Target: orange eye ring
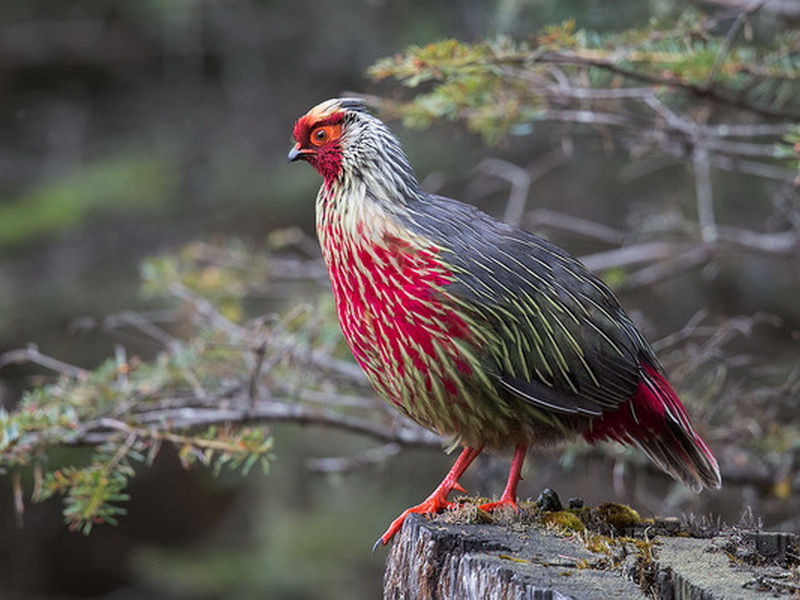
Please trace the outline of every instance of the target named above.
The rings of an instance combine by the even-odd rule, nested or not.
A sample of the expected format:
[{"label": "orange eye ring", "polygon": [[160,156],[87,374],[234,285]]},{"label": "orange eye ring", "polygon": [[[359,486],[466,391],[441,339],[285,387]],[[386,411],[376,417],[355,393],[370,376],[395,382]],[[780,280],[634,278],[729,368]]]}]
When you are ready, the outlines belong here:
[{"label": "orange eye ring", "polygon": [[311,130],[309,137],[310,144],[316,147],[320,147],[331,141],[339,138],[342,133],[342,126],[338,122],[333,124],[321,125]]},{"label": "orange eye ring", "polygon": [[330,140],[331,136],[331,126],[323,126],[317,128],[313,130],[310,136],[310,140],[313,145],[317,146],[321,146]]}]

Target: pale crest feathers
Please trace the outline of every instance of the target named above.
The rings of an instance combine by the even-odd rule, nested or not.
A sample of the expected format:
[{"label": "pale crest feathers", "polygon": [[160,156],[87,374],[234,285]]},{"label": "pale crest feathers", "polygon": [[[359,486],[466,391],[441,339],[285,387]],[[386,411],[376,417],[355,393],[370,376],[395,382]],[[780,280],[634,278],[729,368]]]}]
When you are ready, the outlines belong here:
[{"label": "pale crest feathers", "polygon": [[334,98],[325,101],[315,106],[307,112],[307,117],[317,120],[325,118],[336,112],[342,111],[351,112],[366,113],[366,104],[364,100],[357,98]]}]

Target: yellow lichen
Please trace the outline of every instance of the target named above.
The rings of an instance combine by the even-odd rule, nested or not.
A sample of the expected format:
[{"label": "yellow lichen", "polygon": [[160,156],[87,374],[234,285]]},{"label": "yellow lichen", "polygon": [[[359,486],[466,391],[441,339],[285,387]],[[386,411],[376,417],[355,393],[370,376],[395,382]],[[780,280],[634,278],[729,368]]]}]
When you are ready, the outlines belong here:
[{"label": "yellow lichen", "polygon": [[597,519],[610,525],[619,531],[638,525],[642,520],[638,512],[629,506],[617,503],[610,502],[606,502],[593,509],[594,514]]},{"label": "yellow lichen", "polygon": [[599,553],[606,554],[610,553],[611,546],[614,542],[613,538],[599,534],[586,532],[586,534],[582,537],[585,547],[590,551],[594,553]]},{"label": "yellow lichen", "polygon": [[524,559],[517,558],[506,554],[499,554],[498,557],[499,558],[503,560],[506,560],[519,563],[525,563],[530,564],[531,561]]},{"label": "yellow lichen", "polygon": [[563,532],[580,532],[585,531],[586,527],[582,520],[575,513],[568,511],[556,511],[544,513],[541,518],[543,523],[547,526]]}]

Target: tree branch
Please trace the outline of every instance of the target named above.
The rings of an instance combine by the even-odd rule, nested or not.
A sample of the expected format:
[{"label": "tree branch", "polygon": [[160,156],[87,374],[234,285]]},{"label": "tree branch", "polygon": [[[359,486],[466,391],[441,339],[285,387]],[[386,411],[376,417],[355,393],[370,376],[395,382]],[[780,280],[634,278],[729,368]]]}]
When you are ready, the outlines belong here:
[{"label": "tree branch", "polygon": [[89,371],[64,362],[41,353],[35,344],[30,344],[24,348],[8,351],[0,355],[0,370],[11,364],[21,364],[30,363],[38,365],[61,374],[79,379],[86,379],[89,375]]},{"label": "tree branch", "polygon": [[384,442],[419,447],[442,447],[442,438],[408,421],[383,424],[366,419],[343,414],[334,410],[302,405],[286,399],[259,400],[251,405],[249,396],[244,389],[239,394],[232,398],[226,398],[226,402],[240,407],[207,407],[204,400],[202,405],[196,406],[194,397],[176,398],[167,398],[154,409],[144,408],[122,419],[103,417],[82,423],[71,445],[97,445],[107,442],[120,432],[129,433],[134,430],[143,437],[158,437],[169,440],[161,434],[154,434],[153,425],[168,424],[170,431],[196,430],[224,424],[264,424],[287,423],[335,428],[359,434]]}]

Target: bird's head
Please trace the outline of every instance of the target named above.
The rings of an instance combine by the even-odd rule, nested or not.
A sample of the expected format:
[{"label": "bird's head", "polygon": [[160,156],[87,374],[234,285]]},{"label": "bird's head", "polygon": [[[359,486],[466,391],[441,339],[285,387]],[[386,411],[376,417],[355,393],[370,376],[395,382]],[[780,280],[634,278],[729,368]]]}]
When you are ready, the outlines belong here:
[{"label": "bird's head", "polygon": [[420,189],[412,170],[398,140],[384,123],[367,112],[365,101],[355,98],[335,98],[318,104],[297,120],[293,132],[295,143],[288,155],[289,161],[306,160],[322,175],[326,186],[335,185],[346,178],[362,180],[371,190],[373,194],[394,203],[402,202],[420,195]]},{"label": "bird's head", "polygon": [[343,166],[343,155],[348,142],[353,136],[350,130],[359,114],[366,114],[365,101],[353,98],[337,98],[325,101],[314,107],[296,121],[293,132],[295,143],[288,155],[289,161],[304,160],[308,162],[322,175],[327,183],[340,178]]}]

